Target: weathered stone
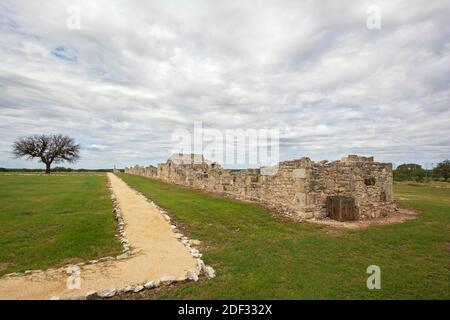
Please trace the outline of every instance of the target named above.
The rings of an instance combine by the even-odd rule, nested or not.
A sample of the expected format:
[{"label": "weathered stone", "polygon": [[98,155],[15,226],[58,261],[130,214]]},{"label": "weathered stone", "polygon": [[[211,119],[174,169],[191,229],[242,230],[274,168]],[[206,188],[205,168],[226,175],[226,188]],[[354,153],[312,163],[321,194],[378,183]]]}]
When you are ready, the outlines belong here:
[{"label": "weathered stone", "polygon": [[42,272],[42,270],[29,270],[25,271],[25,274],[30,274]]},{"label": "weathered stone", "polygon": [[196,272],[191,271],[187,271],[186,276],[187,279],[197,282],[198,280],[198,276]]},{"label": "weathered stone", "polygon": [[294,169],[293,172],[293,178],[302,179],[306,178],[306,172],[305,168],[302,168],[298,169]]},{"label": "weathered stone", "polygon": [[97,292],[95,291],[90,291],[86,293],[85,298],[87,299],[92,298],[96,296],[97,296]]},{"label": "weathered stone", "polygon": [[14,273],[10,273],[5,276],[7,276],[12,277],[21,276],[24,274],[20,272],[12,272]]},{"label": "weathered stone", "polygon": [[98,292],[98,296],[102,298],[107,298],[112,297],[116,294],[117,290],[113,288],[109,289],[107,289],[100,292]]},{"label": "weathered stone", "polygon": [[139,285],[134,288],[134,292],[137,293],[143,290],[144,288],[144,286],[143,285]]},{"label": "weathered stone", "polygon": [[114,260],[114,258],[109,256],[101,258],[97,261],[102,262]]},{"label": "weathered stone", "polygon": [[127,253],[124,253],[116,257],[116,259],[120,260],[128,258],[130,256],[129,252],[125,252]]},{"label": "weathered stone", "polygon": [[135,290],[135,286],[131,285],[126,286],[123,290],[123,292],[127,293],[130,292],[131,292]]},{"label": "weathered stone", "polygon": [[161,281],[158,279],[159,280],[154,280],[147,282],[144,286],[145,288],[150,289],[155,288],[160,286]]},{"label": "weathered stone", "polygon": [[[177,155],[177,157],[172,157],[165,163],[157,166],[126,168],[124,172],[156,178],[168,182],[196,188],[212,192],[223,193],[235,198],[259,202],[293,218],[323,218],[330,215],[326,210],[327,197],[334,196],[343,196],[353,198],[359,219],[368,219],[383,216],[388,212],[396,211],[393,195],[392,164],[374,162],[372,157],[362,157],[354,155],[350,155],[339,161],[327,162],[328,161],[313,162],[308,158],[303,158],[281,162],[269,170],[247,169],[236,171],[224,169],[216,163],[205,161],[201,155]],[[192,160],[175,161],[180,157]]]},{"label": "weathered stone", "polygon": [[204,272],[205,267],[206,267],[204,262],[200,259],[197,259],[197,270],[200,272]]},{"label": "weathered stone", "polygon": [[215,276],[215,270],[210,266],[206,266],[205,270],[203,271],[205,271],[205,275],[209,278],[214,278]]},{"label": "weathered stone", "polygon": [[194,256],[196,258],[202,257],[201,256],[200,252],[197,249],[191,248],[189,250],[193,257]]}]

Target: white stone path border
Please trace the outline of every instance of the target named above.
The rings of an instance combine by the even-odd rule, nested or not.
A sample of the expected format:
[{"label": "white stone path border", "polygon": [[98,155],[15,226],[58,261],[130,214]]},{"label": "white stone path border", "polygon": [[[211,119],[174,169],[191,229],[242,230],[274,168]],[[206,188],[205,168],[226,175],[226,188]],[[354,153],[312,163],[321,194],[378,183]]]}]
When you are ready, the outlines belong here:
[{"label": "white stone path border", "polygon": [[[69,269],[75,266],[82,267],[80,266],[90,265],[107,261],[119,260],[124,259],[132,255],[132,253],[130,249],[129,242],[126,236],[125,227],[124,229],[125,224],[122,217],[120,208],[117,201],[109,179],[108,178],[107,186],[111,194],[111,198],[113,205],[113,209],[112,211],[117,222],[117,231],[116,236],[119,240],[123,247],[123,253],[115,257],[108,256],[97,259],[79,263],[75,264],[70,264],[60,268]],[[47,270],[27,270],[23,272],[15,272],[3,275],[3,277],[14,277],[23,276],[29,274],[43,273]]]},{"label": "white stone path border", "polygon": [[[169,223],[175,238],[182,243],[196,261],[196,268],[193,270],[188,270],[183,277],[165,276],[155,279],[138,283],[132,283],[120,288],[109,288],[98,291],[92,290],[81,296],[53,296],[49,299],[86,299],[98,297],[103,298],[113,297],[116,293],[139,292],[146,289],[152,289],[163,285],[185,280],[198,281],[199,277],[203,275],[209,278],[215,277],[215,271],[211,266],[207,266],[201,258],[202,254],[191,245],[197,242],[180,233],[175,222],[169,215],[167,211],[159,207],[153,202],[145,197],[142,193],[138,192],[126,185],[129,188],[135,192],[137,196],[141,197],[163,216],[165,220]],[[117,223],[118,237],[123,246],[123,253],[115,257],[106,257],[77,264],[75,266],[83,268],[87,266],[94,269],[98,266],[100,269],[106,263],[110,264],[119,263],[119,261],[137,259],[140,252],[134,252],[132,246],[127,238],[126,229],[126,223],[123,218],[121,208],[111,184],[111,176],[112,174],[108,173],[108,187],[110,190],[114,208],[113,210]],[[71,271],[74,265],[69,265],[65,267],[56,269],[40,270],[29,270],[22,273],[14,273],[8,274],[0,278],[0,299],[8,299],[4,289],[2,295],[2,285],[8,285],[8,282],[14,282],[16,278],[20,282],[19,284],[39,285],[39,281],[33,284],[34,277],[52,279],[52,277],[61,278],[62,273],[66,274],[66,277],[71,275]],[[114,177],[118,179],[125,184],[121,179],[114,175]],[[18,289],[13,284],[12,288]],[[22,290],[27,291],[26,286]],[[151,241],[151,236],[148,240]],[[46,281],[41,279],[40,281]]]}]

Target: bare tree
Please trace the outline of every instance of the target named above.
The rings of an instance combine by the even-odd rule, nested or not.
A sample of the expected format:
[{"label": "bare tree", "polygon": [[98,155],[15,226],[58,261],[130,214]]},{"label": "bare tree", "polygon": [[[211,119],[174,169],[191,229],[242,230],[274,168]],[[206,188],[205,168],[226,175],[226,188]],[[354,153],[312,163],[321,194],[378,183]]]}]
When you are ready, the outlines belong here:
[{"label": "bare tree", "polygon": [[73,138],[59,134],[52,135],[36,135],[18,139],[13,145],[13,154],[18,158],[23,157],[27,157],[27,159],[32,159],[37,158],[46,165],[46,173],[49,174],[52,163],[58,163],[66,161],[70,163],[76,162],[79,157],[80,145],[75,143]]}]

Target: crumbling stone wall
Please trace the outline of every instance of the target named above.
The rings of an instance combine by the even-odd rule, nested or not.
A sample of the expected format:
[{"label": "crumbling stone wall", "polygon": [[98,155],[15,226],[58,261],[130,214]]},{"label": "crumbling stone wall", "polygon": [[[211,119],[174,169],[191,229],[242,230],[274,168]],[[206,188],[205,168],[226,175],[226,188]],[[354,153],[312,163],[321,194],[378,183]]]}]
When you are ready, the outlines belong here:
[{"label": "crumbling stone wall", "polygon": [[[388,163],[382,163],[374,162],[373,157],[362,157],[354,155],[350,155],[339,161],[327,162],[329,161],[314,162],[306,157],[294,160],[280,162],[277,167],[270,168],[235,170],[224,169],[217,163],[208,162],[200,155],[178,155],[171,158],[165,163],[157,166],[126,168],[124,172],[149,177],[172,183],[227,195],[236,198],[254,201],[264,204],[293,217],[305,219],[314,218],[322,219],[330,214],[327,204],[330,197],[344,197],[354,199],[354,216],[360,219],[367,219],[385,216],[394,210],[392,165]],[[269,171],[274,173],[271,175],[263,174]]]}]

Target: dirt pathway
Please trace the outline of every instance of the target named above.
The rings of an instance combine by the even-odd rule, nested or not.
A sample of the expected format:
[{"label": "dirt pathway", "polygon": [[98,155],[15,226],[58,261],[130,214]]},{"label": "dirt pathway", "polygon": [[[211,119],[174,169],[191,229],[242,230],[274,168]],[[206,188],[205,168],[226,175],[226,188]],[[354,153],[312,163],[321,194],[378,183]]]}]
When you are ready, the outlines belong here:
[{"label": "dirt pathway", "polygon": [[48,299],[54,296],[67,298],[83,296],[90,291],[100,291],[115,288],[120,289],[132,284],[140,284],[167,276],[179,278],[185,276],[188,270],[196,270],[197,262],[184,245],[176,239],[171,227],[158,210],[139,195],[114,174],[108,173],[111,185],[115,194],[125,222],[125,229],[130,245],[135,253],[129,258],[122,260],[113,260],[80,267],[81,284],[80,289],[68,289],[67,284],[68,279],[67,268],[63,268],[32,274],[14,277],[4,277],[0,279],[0,299]]}]

